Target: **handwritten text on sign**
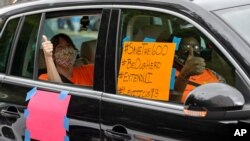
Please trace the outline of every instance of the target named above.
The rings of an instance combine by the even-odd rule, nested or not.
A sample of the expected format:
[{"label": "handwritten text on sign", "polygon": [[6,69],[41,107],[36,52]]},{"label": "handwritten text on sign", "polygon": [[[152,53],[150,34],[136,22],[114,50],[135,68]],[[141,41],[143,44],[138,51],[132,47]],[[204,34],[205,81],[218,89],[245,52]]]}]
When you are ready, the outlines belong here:
[{"label": "handwritten text on sign", "polygon": [[125,42],[123,49],[123,52],[120,67],[118,79],[118,92],[121,94],[150,99],[167,101],[169,99],[170,79],[173,62],[174,55],[175,51],[175,43],[139,42]]}]

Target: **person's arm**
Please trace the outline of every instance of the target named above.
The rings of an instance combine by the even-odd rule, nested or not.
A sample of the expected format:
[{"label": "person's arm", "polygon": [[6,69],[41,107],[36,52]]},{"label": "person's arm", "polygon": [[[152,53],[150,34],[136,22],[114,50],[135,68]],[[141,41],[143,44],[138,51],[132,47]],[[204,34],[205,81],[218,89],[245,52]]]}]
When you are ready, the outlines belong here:
[{"label": "person's arm", "polygon": [[189,77],[185,77],[181,75],[183,74],[179,74],[176,79],[175,81],[174,92],[173,91],[170,97],[170,100],[173,101],[180,102],[182,97],[182,95],[185,89],[187,84],[188,84],[188,81]]},{"label": "person's arm", "polygon": [[42,44],[43,48],[43,50],[45,58],[46,67],[47,67],[48,80],[54,82],[59,82],[61,83],[62,81],[60,76],[55,65],[54,61],[52,55],[53,57],[53,44],[49,41],[45,35],[43,35],[43,40],[44,40]]}]

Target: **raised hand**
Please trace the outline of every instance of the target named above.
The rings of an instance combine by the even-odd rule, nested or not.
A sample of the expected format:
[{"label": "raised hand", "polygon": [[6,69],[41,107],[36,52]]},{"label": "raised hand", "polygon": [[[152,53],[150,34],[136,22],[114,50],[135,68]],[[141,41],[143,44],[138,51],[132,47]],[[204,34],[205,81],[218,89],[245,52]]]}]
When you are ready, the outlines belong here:
[{"label": "raised hand", "polygon": [[42,44],[45,57],[52,57],[53,53],[53,43],[52,45],[51,41],[49,41],[45,35],[42,36],[43,40],[43,43]]},{"label": "raised hand", "polygon": [[189,51],[189,55],[180,73],[183,77],[187,78],[193,75],[198,75],[202,73],[204,71],[206,64],[204,59],[200,57],[195,57],[193,54],[193,48],[191,47]]}]

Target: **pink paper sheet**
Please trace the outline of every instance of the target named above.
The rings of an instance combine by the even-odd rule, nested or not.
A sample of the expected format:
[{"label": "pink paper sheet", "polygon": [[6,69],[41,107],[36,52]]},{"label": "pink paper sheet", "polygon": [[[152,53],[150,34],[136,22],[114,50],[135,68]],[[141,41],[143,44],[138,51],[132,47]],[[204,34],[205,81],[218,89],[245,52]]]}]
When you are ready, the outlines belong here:
[{"label": "pink paper sheet", "polygon": [[28,104],[28,109],[29,113],[26,122],[26,127],[29,132],[30,130],[30,138],[33,139],[44,141],[63,141],[65,136],[66,136],[66,131],[64,127],[64,117],[66,116],[69,102],[70,100],[70,95],[66,95],[68,96],[64,99],[59,99],[59,94],[55,93],[37,90],[36,94],[31,98]]}]

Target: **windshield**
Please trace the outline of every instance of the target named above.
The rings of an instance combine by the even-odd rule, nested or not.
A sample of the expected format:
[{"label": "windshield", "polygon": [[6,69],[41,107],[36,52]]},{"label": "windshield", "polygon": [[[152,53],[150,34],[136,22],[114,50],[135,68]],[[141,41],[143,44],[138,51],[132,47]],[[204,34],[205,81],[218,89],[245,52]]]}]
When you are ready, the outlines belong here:
[{"label": "windshield", "polygon": [[247,6],[242,6],[226,9],[220,10],[215,13],[219,16],[228,24],[243,38],[250,44],[250,9],[250,5],[245,5]]}]

